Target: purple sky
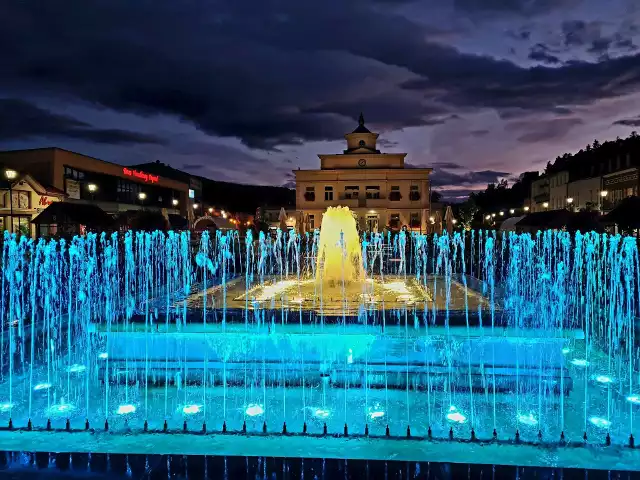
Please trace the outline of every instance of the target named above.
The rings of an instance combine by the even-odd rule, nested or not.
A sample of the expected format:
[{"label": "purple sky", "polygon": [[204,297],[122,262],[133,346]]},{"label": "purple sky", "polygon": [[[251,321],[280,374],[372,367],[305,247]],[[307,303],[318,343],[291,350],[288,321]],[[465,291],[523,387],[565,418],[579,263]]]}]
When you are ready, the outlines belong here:
[{"label": "purple sky", "polygon": [[124,164],[160,160],[181,169],[220,180],[279,185],[290,183],[292,168],[318,168],[317,154],[340,152],[344,147],[343,134],[353,129],[362,110],[368,127],[381,133],[381,150],[408,152],[407,163],[435,168],[434,184],[452,198],[522,171],[539,169],[564,151],[574,151],[593,141],[625,136],[640,124],[640,4],[635,0],[440,0],[434,2],[398,0],[326,0],[315,2],[295,0],[68,0],[62,1],[0,0],[0,149],[55,145]]}]

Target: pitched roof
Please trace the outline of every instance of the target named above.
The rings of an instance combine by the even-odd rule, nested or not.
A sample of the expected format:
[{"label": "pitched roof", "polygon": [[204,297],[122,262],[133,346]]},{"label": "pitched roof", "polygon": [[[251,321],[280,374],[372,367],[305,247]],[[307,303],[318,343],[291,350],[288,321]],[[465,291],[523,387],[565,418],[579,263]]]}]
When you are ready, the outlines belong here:
[{"label": "pitched roof", "polygon": [[84,225],[90,228],[105,228],[113,225],[113,218],[96,205],[90,204],[70,202],[54,202],[45,209],[32,220],[32,223],[39,224],[79,224]]}]

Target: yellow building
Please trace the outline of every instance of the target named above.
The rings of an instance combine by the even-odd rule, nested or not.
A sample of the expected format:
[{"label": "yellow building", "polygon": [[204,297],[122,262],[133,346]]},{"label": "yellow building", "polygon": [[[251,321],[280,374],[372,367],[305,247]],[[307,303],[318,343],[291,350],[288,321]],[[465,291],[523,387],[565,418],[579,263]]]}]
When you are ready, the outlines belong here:
[{"label": "yellow building", "polygon": [[346,135],[347,149],[341,154],[320,155],[320,170],[296,170],[296,209],[307,230],[320,227],[323,213],[329,206],[347,206],[356,214],[360,229],[370,231],[381,231],[387,226],[394,230],[405,227],[418,231],[426,232],[430,210],[430,184],[429,175],[432,170],[427,168],[405,168],[405,153],[381,153],[375,146],[379,134],[370,132],[364,125],[364,119],[361,113],[358,128]]}]

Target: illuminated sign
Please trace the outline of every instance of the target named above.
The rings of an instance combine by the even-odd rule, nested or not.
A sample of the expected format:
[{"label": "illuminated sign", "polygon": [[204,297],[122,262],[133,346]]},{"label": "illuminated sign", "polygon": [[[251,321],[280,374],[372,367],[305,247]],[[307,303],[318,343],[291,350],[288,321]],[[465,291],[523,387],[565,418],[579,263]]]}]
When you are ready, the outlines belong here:
[{"label": "illuminated sign", "polygon": [[159,177],[151,174],[133,169],[131,169],[124,167],[123,172],[124,175],[142,180],[148,183],[158,183]]},{"label": "illuminated sign", "polygon": [[194,199],[195,197],[195,191],[193,189],[189,189],[189,197],[190,199]]},{"label": "illuminated sign", "polygon": [[53,200],[50,200],[49,198],[45,196],[41,196],[39,200],[39,206],[47,206],[53,203]]}]

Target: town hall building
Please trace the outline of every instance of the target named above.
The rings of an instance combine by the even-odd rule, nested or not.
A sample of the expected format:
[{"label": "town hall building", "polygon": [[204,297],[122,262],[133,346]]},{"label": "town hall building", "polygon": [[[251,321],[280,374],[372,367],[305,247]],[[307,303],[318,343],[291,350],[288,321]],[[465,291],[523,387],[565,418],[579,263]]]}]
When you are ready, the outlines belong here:
[{"label": "town hall building", "polygon": [[348,148],[340,154],[320,154],[320,170],[294,170],[296,181],[296,208],[299,216],[304,222],[305,231],[320,227],[323,213],[330,206],[346,206],[355,213],[360,230],[371,231],[381,231],[386,227],[396,230],[405,227],[414,231],[426,232],[430,211],[430,183],[429,176],[432,170],[428,168],[405,168],[406,153],[381,153],[377,148],[376,143],[379,135],[370,131],[365,127],[363,115],[360,114],[358,127],[352,132],[345,135]]}]

